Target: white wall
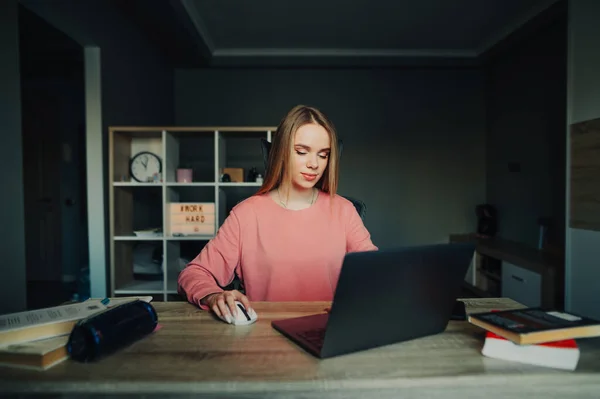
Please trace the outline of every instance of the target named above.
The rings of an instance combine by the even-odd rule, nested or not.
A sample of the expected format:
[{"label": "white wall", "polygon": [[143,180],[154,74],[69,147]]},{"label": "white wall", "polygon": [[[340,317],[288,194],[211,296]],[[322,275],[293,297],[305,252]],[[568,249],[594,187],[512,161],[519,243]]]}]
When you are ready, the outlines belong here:
[{"label": "white wall", "polygon": [[[600,0],[569,0],[569,27],[568,88],[567,121],[568,125],[595,118],[600,118],[600,50]],[[600,318],[600,307],[594,304],[600,293],[600,232],[566,228],[566,310],[592,317]],[[570,159],[569,133],[567,133],[567,196],[566,200],[567,224],[569,216],[569,197],[570,187],[569,183]]]}]

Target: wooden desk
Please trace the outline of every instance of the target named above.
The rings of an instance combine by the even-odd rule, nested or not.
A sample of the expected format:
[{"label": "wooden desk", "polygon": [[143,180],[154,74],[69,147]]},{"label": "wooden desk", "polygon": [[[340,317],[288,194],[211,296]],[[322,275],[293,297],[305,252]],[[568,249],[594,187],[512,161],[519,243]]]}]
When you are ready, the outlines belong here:
[{"label": "wooden desk", "polygon": [[[255,325],[235,327],[215,320],[208,314],[184,302],[154,303],[163,327],[152,335],[124,350],[95,364],[79,364],[69,360],[44,372],[34,372],[5,368],[0,370],[0,390],[24,393],[43,392],[81,397],[85,393],[151,394],[164,395],[192,394],[196,397],[256,397],[265,398],[299,396],[311,398],[455,397],[527,397],[533,393],[551,398],[596,397],[600,389],[600,346],[596,343],[582,343],[583,355],[577,372],[568,372],[485,358],[480,353],[483,331],[467,323],[452,321],[442,334],[325,360],[316,360],[270,327],[271,320],[321,312],[329,303],[254,303],[260,319]],[[516,302],[505,299],[465,299],[469,312],[521,307]]]}]

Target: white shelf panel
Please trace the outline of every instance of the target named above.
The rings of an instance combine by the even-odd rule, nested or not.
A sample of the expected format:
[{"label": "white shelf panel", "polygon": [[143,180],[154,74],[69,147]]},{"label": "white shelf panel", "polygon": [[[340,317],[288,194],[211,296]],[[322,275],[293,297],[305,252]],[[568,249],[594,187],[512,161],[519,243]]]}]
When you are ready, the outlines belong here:
[{"label": "white shelf panel", "polygon": [[136,280],[119,288],[115,290],[115,294],[142,294],[146,293],[151,294],[153,293],[158,294],[162,294],[164,291],[164,285],[162,280],[158,281],[148,281]]},{"label": "white shelf panel", "polygon": [[252,182],[245,182],[241,183],[237,182],[229,182],[231,183],[224,182],[220,182],[219,181],[218,186],[223,187],[259,187],[263,184],[260,183]]},{"label": "white shelf panel", "polygon": [[190,241],[188,240],[206,241],[211,240],[215,236],[213,235],[200,235],[196,236],[166,236],[166,239],[170,241]]},{"label": "white shelf panel", "polygon": [[135,186],[144,187],[148,187],[152,186],[161,187],[163,183],[159,182],[157,183],[153,183],[147,182],[149,183],[133,182],[113,182],[114,187],[115,186],[126,187],[137,187]]},{"label": "white shelf panel", "polygon": [[117,241],[162,241],[163,237],[161,234],[161,236],[147,237],[140,237],[133,235],[128,235],[126,236],[114,236],[114,240]]},{"label": "white shelf panel", "polygon": [[185,183],[169,182],[164,184],[169,187],[213,187],[217,184],[213,182],[199,182]]}]

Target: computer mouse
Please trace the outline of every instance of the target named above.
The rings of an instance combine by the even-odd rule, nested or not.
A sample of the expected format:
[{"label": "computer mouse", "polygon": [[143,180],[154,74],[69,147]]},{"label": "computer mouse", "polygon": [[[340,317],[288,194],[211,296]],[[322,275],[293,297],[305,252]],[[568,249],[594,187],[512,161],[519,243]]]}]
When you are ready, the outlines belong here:
[{"label": "computer mouse", "polygon": [[[239,301],[235,301],[235,305],[237,308],[237,315],[231,315],[231,324],[236,325],[248,325],[253,323],[257,321],[257,316],[256,312],[251,308],[248,312],[243,304]],[[229,322],[223,317],[220,318],[227,323]]]}]

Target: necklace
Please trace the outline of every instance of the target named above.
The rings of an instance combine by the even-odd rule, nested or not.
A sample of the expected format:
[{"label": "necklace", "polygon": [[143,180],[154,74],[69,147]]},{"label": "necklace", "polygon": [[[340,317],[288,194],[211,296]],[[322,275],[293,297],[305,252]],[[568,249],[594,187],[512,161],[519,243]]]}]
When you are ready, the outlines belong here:
[{"label": "necklace", "polygon": [[[279,202],[284,208],[288,209],[287,204],[282,201],[281,196],[279,190],[279,186],[277,189],[277,193]],[[315,198],[316,190],[313,189],[313,190],[310,201],[309,202],[310,205],[313,205]]]}]

